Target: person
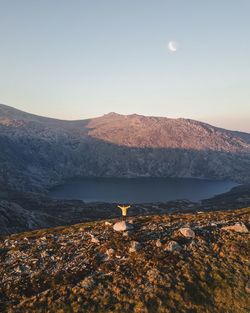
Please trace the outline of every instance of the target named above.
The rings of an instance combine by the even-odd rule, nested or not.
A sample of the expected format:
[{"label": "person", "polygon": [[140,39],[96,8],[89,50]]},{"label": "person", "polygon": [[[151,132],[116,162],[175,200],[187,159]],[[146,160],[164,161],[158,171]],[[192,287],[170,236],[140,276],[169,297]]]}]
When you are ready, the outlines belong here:
[{"label": "person", "polygon": [[119,209],[120,208],[122,212],[122,218],[125,222],[126,219],[127,213],[128,208],[132,207],[130,205],[126,206],[122,206],[118,205]]}]

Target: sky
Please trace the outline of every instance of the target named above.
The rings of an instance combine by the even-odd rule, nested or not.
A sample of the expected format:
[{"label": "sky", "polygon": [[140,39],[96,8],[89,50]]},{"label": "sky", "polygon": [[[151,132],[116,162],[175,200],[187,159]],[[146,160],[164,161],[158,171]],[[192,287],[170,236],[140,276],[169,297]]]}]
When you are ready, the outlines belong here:
[{"label": "sky", "polygon": [[[158,116],[192,118],[230,129],[250,131],[250,0],[242,0],[104,0],[0,0],[0,102],[34,114],[65,119],[81,119],[98,116],[111,112],[123,114],[138,114]],[[170,40],[178,42],[179,48],[174,52],[167,49]]]}]

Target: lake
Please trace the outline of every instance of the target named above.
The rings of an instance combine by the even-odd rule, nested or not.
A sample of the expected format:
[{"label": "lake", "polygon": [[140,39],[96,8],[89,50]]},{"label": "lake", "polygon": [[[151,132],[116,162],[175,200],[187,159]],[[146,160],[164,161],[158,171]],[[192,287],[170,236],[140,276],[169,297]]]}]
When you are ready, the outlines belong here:
[{"label": "lake", "polygon": [[51,190],[49,195],[56,199],[75,199],[82,200],[86,202],[108,202],[131,203],[164,202],[172,200],[185,199],[192,201],[197,201],[202,199],[209,198],[215,195],[229,191],[233,187],[239,185],[230,181],[221,181],[185,178],[82,178],[80,179],[73,179],[69,180],[64,184],[56,187]]}]

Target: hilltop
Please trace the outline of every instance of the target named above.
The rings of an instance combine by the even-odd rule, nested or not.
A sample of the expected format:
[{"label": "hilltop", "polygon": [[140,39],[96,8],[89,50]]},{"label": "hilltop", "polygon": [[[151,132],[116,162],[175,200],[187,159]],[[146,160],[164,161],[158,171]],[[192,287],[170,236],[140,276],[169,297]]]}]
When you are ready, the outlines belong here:
[{"label": "hilltop", "polygon": [[123,115],[112,113],[97,118],[75,121],[66,121],[42,117],[23,112],[5,105],[0,105],[0,184],[14,190],[25,191],[45,192],[51,187],[62,182],[67,178],[88,176],[101,177],[136,177],[143,176],[166,177],[185,177],[219,179],[228,179],[242,183],[250,183],[250,134],[226,130],[200,122],[188,119],[173,119],[161,117],[147,117],[134,114],[130,115]]},{"label": "hilltop", "polygon": [[235,211],[199,213],[173,214],[157,216],[130,217],[128,222],[133,229],[129,231],[121,232],[114,231],[113,226],[116,220],[101,221],[13,235],[0,238],[0,309],[4,312],[52,312],[120,312],[149,313],[153,312],[180,313],[225,313],[247,313],[250,304],[249,299],[250,288],[249,281],[249,224],[250,208]]}]

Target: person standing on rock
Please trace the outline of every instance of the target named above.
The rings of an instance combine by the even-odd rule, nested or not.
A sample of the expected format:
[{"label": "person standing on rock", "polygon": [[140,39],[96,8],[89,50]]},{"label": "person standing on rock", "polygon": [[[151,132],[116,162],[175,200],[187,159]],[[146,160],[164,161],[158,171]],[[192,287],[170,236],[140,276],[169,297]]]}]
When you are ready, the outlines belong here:
[{"label": "person standing on rock", "polygon": [[130,205],[128,206],[122,206],[118,205],[119,209],[120,208],[122,212],[122,218],[125,222],[126,220],[127,212],[128,208],[132,207]]}]

